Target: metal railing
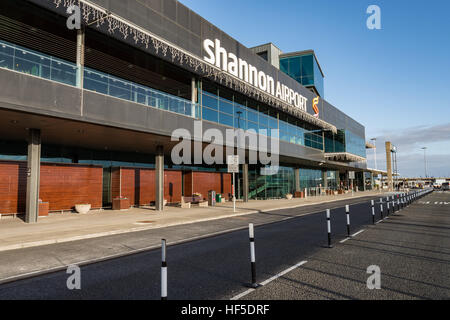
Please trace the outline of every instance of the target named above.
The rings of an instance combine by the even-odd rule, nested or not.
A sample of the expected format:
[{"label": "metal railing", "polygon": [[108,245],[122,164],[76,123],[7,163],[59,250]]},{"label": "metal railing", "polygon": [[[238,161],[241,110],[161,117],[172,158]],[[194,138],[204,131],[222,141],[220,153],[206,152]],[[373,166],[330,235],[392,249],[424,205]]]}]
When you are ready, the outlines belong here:
[{"label": "metal railing", "polygon": [[[198,119],[202,116],[199,105],[188,100],[181,98],[129,81],[86,67],[84,69],[84,89],[89,90],[155,108],[177,113]],[[18,72],[57,82],[77,87],[79,87],[79,81],[77,81],[77,74],[79,77],[79,69],[76,64],[0,40],[0,68],[4,68]]]}]

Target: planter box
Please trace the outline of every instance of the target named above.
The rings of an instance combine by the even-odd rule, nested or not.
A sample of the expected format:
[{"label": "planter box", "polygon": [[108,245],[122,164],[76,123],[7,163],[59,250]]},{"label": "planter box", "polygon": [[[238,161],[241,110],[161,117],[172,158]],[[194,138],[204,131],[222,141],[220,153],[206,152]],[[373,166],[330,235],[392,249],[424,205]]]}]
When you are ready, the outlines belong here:
[{"label": "planter box", "polygon": [[113,199],[113,204],[112,209],[115,210],[126,210],[130,209],[130,200],[127,198],[116,198],[118,199]]},{"label": "planter box", "polygon": [[91,207],[91,205],[89,204],[78,204],[80,205],[75,205],[75,210],[80,214],[86,214],[90,211]]},{"label": "planter box", "polygon": [[304,198],[304,192],[295,192],[295,198]]},{"label": "planter box", "polygon": [[39,216],[45,217],[49,215],[49,202],[39,202]]}]

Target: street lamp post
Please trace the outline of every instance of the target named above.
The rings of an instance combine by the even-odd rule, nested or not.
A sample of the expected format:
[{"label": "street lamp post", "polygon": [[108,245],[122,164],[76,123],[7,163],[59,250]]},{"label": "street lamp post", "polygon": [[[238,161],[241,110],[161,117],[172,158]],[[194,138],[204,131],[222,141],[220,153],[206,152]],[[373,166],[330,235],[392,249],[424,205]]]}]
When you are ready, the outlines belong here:
[{"label": "street lamp post", "polygon": [[375,166],[375,170],[377,170],[377,160],[376,143],[377,139],[376,138],[372,138],[371,141],[373,141],[374,147],[374,156]]},{"label": "street lamp post", "polygon": [[426,153],[427,147],[423,147],[422,150],[424,150],[424,158],[425,174],[425,178],[428,178],[427,169],[427,164]]}]

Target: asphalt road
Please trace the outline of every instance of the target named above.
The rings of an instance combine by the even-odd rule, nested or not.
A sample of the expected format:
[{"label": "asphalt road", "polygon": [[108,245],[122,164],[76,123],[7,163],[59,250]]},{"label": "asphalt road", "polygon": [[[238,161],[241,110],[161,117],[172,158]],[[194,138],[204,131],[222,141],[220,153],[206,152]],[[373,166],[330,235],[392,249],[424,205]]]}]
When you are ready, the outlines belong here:
[{"label": "asphalt road", "polygon": [[[247,230],[240,230],[171,246],[167,249],[168,276],[168,299],[196,300],[211,299],[229,299],[246,290],[244,285],[250,281],[249,243]],[[160,299],[160,250],[150,250],[144,252],[98,263],[86,265],[81,268],[81,290],[68,290],[66,284],[69,275],[62,271],[5,284],[0,287],[0,299]],[[333,249],[323,248],[327,241],[325,212],[292,218],[292,210],[298,215],[298,208],[264,214],[278,218],[255,228],[257,267],[257,280],[261,282],[286,269],[321,252],[338,251],[340,244]],[[351,213],[352,233],[371,225],[372,220],[370,202],[351,205]],[[342,206],[332,211],[332,220],[333,238],[335,242],[347,238],[345,210]],[[245,216],[231,220],[236,224],[238,220],[240,226],[257,221],[262,214]],[[309,210],[322,210],[331,204],[309,208]],[[268,294],[261,298],[284,298],[281,296]],[[203,225],[189,225],[180,228],[197,228]],[[268,286],[258,290],[256,294],[262,293]],[[375,209],[379,220],[379,204]],[[382,224],[378,224],[373,229],[381,228]],[[84,242],[78,242],[78,247]],[[168,236],[169,245],[171,240]]]}]

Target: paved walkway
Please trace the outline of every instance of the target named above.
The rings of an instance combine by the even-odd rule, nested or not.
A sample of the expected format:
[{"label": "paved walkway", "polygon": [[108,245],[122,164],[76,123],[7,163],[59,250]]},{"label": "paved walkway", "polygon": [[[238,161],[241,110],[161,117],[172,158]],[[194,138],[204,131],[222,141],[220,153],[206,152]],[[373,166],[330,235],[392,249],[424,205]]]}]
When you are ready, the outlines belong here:
[{"label": "paved walkway", "polygon": [[9,218],[0,220],[0,251],[5,251],[73,241],[127,233],[206,221],[210,221],[230,217],[246,215],[262,211],[266,212],[347,199],[354,199],[382,194],[378,192],[360,192],[353,195],[349,194],[334,196],[312,197],[306,199],[250,201],[249,203],[237,202],[237,209],[235,214],[233,210],[233,203],[229,202],[216,207],[202,208],[196,207],[189,209],[182,209],[178,207],[167,207],[163,213],[158,213],[152,208],[136,208],[125,211],[114,211],[110,210],[100,211],[95,211],[85,215],[80,215],[72,213],[54,214],[44,218],[39,218],[38,224],[26,224],[20,219],[13,219]]},{"label": "paved walkway", "polygon": [[[282,275],[274,281],[242,298],[244,300],[323,300],[348,300],[360,299],[367,300],[410,300],[414,299],[425,300],[448,300],[450,296],[450,204],[450,193],[440,193],[436,192],[418,201],[375,226],[369,226],[349,240],[336,243],[334,248],[321,250],[312,255],[302,257],[306,262],[292,271]],[[369,290],[366,284],[370,275],[366,271],[371,265],[380,267],[381,277],[381,288],[377,290]]]}]

